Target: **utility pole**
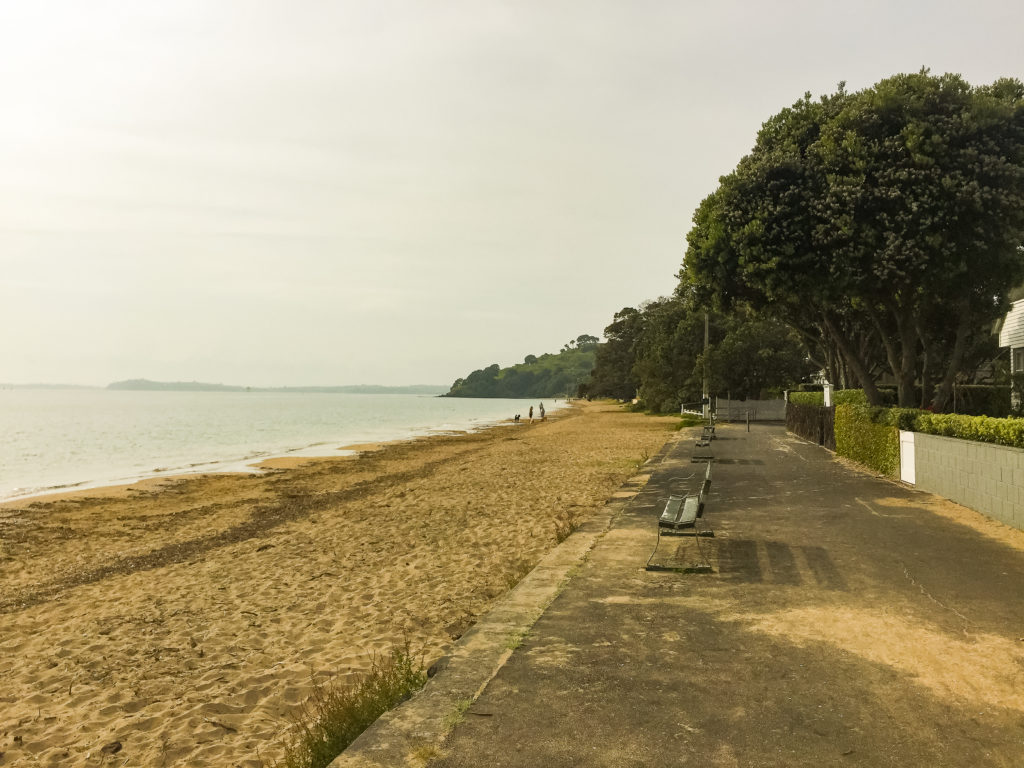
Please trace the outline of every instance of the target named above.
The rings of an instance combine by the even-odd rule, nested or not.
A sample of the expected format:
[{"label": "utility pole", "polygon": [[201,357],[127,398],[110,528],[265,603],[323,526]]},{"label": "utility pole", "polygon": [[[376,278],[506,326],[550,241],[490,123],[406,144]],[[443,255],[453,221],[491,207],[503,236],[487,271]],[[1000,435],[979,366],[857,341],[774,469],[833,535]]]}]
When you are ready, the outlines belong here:
[{"label": "utility pole", "polygon": [[709,314],[705,311],[703,369],[702,397],[703,405],[703,415],[705,419],[710,419],[710,405],[708,387],[708,361],[707,357],[709,344]]}]

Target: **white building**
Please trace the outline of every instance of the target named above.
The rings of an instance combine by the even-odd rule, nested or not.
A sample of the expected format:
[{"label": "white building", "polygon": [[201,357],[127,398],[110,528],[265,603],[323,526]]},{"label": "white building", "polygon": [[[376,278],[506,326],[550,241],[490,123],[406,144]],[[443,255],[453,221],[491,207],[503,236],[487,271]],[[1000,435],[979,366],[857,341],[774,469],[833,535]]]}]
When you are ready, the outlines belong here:
[{"label": "white building", "polygon": [[[1010,310],[998,326],[999,347],[1009,348],[1010,352],[1009,358],[1011,374],[1024,374],[1024,286],[1015,289],[1010,293],[1011,305]],[[1014,398],[1020,397],[1020,393],[1014,392]]]}]

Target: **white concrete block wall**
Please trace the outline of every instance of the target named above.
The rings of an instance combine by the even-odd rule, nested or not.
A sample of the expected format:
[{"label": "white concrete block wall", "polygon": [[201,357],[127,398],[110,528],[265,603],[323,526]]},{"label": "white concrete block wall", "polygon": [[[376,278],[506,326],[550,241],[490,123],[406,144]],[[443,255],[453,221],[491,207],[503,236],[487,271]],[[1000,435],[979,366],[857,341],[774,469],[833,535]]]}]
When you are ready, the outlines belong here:
[{"label": "white concrete block wall", "polygon": [[1024,449],[1015,448],[918,433],[915,435],[914,454],[916,487],[942,496],[1024,531]]}]

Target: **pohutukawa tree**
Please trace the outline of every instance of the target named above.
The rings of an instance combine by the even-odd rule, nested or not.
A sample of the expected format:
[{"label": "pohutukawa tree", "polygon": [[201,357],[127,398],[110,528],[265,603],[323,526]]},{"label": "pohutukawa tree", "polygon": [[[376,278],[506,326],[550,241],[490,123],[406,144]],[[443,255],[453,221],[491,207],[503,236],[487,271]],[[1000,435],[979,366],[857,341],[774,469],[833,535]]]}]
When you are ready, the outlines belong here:
[{"label": "pohutukawa tree", "polygon": [[900,405],[945,408],[969,350],[989,333],[991,322],[1005,311],[1007,293],[1024,275],[1024,84],[1007,78],[985,87],[972,87],[957,75],[933,76],[925,71],[889,78],[864,91],[848,94],[843,87],[816,101],[807,96],[764,123],[753,149],[696,210],[681,278],[723,307],[741,303],[773,314],[800,332],[816,360],[834,376],[851,375],[875,404],[881,401],[876,382],[881,368],[887,368],[898,384]]}]

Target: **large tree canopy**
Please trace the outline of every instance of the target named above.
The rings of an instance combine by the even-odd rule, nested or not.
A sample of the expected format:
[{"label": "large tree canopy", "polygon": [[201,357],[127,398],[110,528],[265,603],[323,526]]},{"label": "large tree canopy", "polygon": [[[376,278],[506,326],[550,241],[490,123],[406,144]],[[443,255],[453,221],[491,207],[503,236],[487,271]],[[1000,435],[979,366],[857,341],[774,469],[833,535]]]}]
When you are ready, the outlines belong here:
[{"label": "large tree canopy", "polygon": [[933,76],[926,72],[894,76],[854,95],[839,90],[814,102],[808,95],[764,124],[752,151],[695,212],[682,278],[724,307],[739,303],[770,312],[796,329],[831,377],[855,377],[873,402],[880,402],[876,384],[881,361],[898,384],[900,405],[915,405],[916,383],[922,383],[922,404],[941,409],[948,402],[954,379],[994,318],[1005,309],[1007,291],[1024,277],[1024,86],[1017,80],[1001,80],[990,86],[973,88],[956,75]]}]

